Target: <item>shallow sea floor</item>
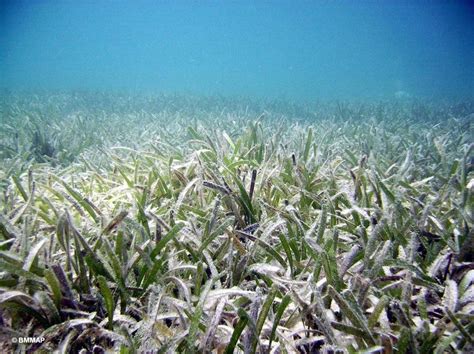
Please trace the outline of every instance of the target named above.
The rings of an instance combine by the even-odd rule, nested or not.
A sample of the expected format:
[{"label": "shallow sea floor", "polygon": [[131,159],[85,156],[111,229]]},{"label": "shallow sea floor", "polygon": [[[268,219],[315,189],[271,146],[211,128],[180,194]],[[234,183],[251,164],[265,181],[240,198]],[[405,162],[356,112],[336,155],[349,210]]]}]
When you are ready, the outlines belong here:
[{"label": "shallow sea floor", "polygon": [[[473,350],[474,322],[474,196],[474,102],[422,102],[413,99],[373,102],[328,102],[310,105],[223,98],[72,93],[1,96],[0,155],[0,350],[116,351],[209,352],[309,353],[322,352],[453,352]],[[24,337],[45,339],[38,343],[14,343]]]}]

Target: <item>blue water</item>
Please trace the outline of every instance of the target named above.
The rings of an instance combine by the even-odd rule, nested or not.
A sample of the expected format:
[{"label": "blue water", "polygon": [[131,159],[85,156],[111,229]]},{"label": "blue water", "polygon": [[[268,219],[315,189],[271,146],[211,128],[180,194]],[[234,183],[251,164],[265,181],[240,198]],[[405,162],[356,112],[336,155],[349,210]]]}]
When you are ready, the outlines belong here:
[{"label": "blue water", "polygon": [[418,97],[472,97],[474,90],[474,8],[469,2],[455,1],[310,1],[92,1],[0,1],[0,87],[17,90],[57,89],[114,90],[270,97],[310,100],[322,98],[370,98],[393,97],[396,92]]}]

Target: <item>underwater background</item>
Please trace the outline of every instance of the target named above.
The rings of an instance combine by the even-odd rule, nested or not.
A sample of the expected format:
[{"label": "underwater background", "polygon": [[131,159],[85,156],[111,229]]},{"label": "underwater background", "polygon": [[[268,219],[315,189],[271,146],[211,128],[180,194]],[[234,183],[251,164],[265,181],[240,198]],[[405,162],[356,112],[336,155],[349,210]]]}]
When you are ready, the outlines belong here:
[{"label": "underwater background", "polygon": [[135,91],[161,93],[189,93],[205,95],[232,95],[310,100],[320,98],[371,98],[392,97],[396,94],[427,97],[466,97],[474,93],[474,8],[471,1],[183,1],[15,1],[1,0],[0,8],[0,88],[31,90],[67,89]]},{"label": "underwater background", "polygon": [[0,353],[252,353],[330,354],[377,353],[474,353],[474,27],[472,2],[454,1],[14,1],[0,0]]}]

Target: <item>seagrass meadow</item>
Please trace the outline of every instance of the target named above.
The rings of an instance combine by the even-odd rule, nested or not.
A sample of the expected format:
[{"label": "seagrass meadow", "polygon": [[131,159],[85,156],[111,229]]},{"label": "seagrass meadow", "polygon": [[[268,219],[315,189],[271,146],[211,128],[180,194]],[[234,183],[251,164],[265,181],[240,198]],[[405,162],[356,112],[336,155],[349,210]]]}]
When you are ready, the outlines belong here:
[{"label": "seagrass meadow", "polygon": [[[18,94],[5,92],[1,94],[0,151],[0,352],[71,352],[248,353],[448,353],[473,351],[474,318],[474,101],[444,102],[410,99],[369,102],[326,102],[309,105],[273,101],[169,95],[156,96],[95,93],[60,93]],[[14,337],[45,338],[41,343],[15,343]]]}]

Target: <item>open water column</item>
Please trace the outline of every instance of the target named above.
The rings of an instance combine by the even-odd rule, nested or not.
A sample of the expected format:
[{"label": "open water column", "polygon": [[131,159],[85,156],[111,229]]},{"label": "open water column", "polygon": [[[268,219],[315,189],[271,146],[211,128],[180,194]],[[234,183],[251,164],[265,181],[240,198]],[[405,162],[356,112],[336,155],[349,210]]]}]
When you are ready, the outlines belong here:
[{"label": "open water column", "polygon": [[474,65],[474,11],[470,2],[414,1],[249,1],[231,2],[205,1],[3,1],[0,5],[0,352],[26,351],[30,352],[303,353],[445,353],[473,353],[474,269]]}]

